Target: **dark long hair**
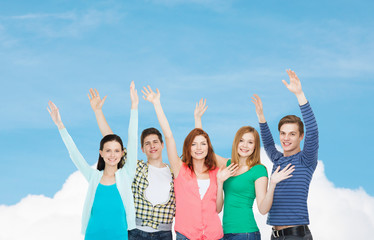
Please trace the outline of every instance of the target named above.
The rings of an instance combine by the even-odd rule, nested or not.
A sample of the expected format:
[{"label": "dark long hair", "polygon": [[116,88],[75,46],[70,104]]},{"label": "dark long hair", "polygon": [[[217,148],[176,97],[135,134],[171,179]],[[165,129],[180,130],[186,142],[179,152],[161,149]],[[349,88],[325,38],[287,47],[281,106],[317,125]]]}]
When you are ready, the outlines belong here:
[{"label": "dark long hair", "polygon": [[204,164],[208,169],[207,168],[208,171],[213,170],[215,169],[217,165],[215,156],[213,148],[209,137],[207,133],[203,130],[199,128],[195,128],[189,133],[184,142],[183,149],[182,161],[188,166],[191,171],[194,171],[191,153],[191,146],[196,136],[200,136],[200,135],[206,138],[208,146],[208,153],[205,159]]},{"label": "dark long hair", "polygon": [[[112,134],[110,134],[103,137],[100,143],[100,149],[102,152],[105,143],[107,142],[114,141],[118,142],[121,146],[121,150],[124,151],[124,154],[117,166],[119,170],[121,168],[124,166],[126,160],[127,152],[125,148],[123,147],[123,143],[121,139],[118,135]],[[97,169],[101,171],[102,169],[103,171],[105,167],[105,163],[104,160],[99,153],[99,157],[97,165]]]}]

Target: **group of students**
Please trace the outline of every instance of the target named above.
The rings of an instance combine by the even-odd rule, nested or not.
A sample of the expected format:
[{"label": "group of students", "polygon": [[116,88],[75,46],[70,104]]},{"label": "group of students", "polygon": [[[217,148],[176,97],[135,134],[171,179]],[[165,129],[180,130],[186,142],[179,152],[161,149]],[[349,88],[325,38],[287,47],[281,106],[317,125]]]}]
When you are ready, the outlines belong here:
[{"label": "group of students", "polygon": [[[297,97],[306,129],[303,151],[299,145],[304,137],[304,125],[299,117],[292,115],[285,116],[279,121],[280,142],[284,152],[278,152],[264,116],[261,98],[255,94],[252,98],[259,121],[262,141],[267,154],[273,163],[272,175],[269,182],[267,170],[260,162],[260,137],[255,128],[248,126],[243,127],[238,130],[233,141],[231,158],[228,159],[215,154],[208,134],[203,130],[201,118],[207,109],[206,102],[200,99],[194,111],[195,127],[187,136],[184,142],[182,156],[178,155],[176,144],[170,126],[161,106],[159,89],[155,93],[149,86],[142,89],[143,98],[153,104],[165,139],[167,154],[170,166],[163,162],[162,155],[164,144],[161,133],[155,128],[146,128],[141,135],[141,149],[147,157],[147,162],[137,160],[138,136],[138,108],[139,98],[133,81],[130,86],[131,108],[127,148],[123,144],[121,138],[113,133],[101,110],[106,98],[101,99],[97,90],[90,89],[89,99],[103,137],[100,143],[99,158],[96,169],[91,168],[80,153],[63,124],[57,107],[50,101],[48,111],[56,125],[74,163],[89,183],[82,216],[82,231],[86,240],[103,239],[157,240],[162,239],[171,240],[173,220],[175,216],[174,228],[177,240],[262,239],[252,209],[255,198],[260,214],[268,214],[267,224],[273,226],[271,239],[313,239],[308,227],[309,221],[307,202],[310,181],[317,165],[318,151],[318,128],[313,112],[303,92],[300,81],[293,71],[287,70],[291,82],[282,81],[286,87]],[[222,222],[217,214],[224,210]]]}]

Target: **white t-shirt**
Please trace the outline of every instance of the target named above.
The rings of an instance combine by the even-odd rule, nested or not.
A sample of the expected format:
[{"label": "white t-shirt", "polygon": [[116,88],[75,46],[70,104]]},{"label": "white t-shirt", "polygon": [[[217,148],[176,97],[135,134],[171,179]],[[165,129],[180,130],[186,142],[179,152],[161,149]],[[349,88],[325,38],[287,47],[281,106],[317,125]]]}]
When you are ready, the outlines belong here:
[{"label": "white t-shirt", "polygon": [[148,181],[149,185],[145,191],[145,196],[148,201],[152,203],[153,207],[154,206],[158,204],[164,204],[168,202],[170,193],[172,178],[170,169],[166,164],[166,167],[160,168],[155,167],[149,164],[148,169]]}]

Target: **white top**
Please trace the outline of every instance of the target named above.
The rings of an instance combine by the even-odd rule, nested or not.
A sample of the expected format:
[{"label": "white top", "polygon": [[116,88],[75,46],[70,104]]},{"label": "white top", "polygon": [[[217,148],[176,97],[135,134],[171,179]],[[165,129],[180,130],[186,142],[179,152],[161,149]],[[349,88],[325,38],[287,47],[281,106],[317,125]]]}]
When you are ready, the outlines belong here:
[{"label": "white top", "polygon": [[207,179],[197,179],[198,186],[199,188],[200,197],[202,200],[209,187],[210,183],[210,179],[209,178]]},{"label": "white top", "polygon": [[[145,190],[145,198],[154,206],[158,204],[166,204],[169,200],[171,185],[172,180],[171,171],[168,165],[165,167],[160,168],[152,166],[153,165],[148,164],[148,174],[147,178],[148,182],[148,186]],[[160,231],[147,226],[137,226],[138,229],[147,232],[155,232]]]},{"label": "white top", "polygon": [[148,201],[154,206],[158,204],[166,204],[169,200],[172,178],[170,169],[166,164],[166,167],[160,168],[155,167],[151,165],[148,165],[148,181],[149,185],[145,191],[145,196]]}]

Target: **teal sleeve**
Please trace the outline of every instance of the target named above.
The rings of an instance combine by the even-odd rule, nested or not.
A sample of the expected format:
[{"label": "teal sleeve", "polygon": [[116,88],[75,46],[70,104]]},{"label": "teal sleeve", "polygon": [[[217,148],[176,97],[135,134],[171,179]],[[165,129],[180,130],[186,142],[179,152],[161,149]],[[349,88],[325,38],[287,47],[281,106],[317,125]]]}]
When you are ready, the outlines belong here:
[{"label": "teal sleeve", "polygon": [[134,178],[136,170],[137,165],[138,137],[138,110],[136,109],[131,109],[129,126],[128,133],[127,154],[127,160],[123,168],[130,177],[132,179]]},{"label": "teal sleeve", "polygon": [[96,170],[92,169],[90,165],[88,164],[79,151],[73,140],[65,128],[59,130],[60,134],[65,145],[68,150],[71,159],[75,165],[78,169],[89,182],[89,180],[93,171],[95,171]]},{"label": "teal sleeve", "polygon": [[256,180],[261,177],[268,177],[268,175],[266,167],[263,165],[259,164],[252,167],[252,172],[254,180]]}]

